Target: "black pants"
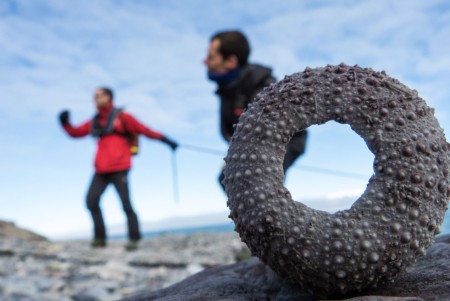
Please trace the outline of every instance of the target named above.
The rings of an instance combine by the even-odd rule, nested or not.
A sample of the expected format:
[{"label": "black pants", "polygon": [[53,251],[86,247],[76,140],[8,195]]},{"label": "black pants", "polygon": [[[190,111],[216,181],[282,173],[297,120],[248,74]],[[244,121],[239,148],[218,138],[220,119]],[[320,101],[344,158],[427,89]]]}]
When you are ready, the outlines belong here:
[{"label": "black pants", "polygon": [[305,130],[300,132],[295,133],[291,139],[286,146],[286,151],[283,163],[283,168],[285,175],[287,171],[287,170],[297,159],[299,157],[305,152],[307,136],[307,131]]},{"label": "black pants", "polygon": [[[283,162],[283,169],[285,175],[287,170],[297,159],[299,157],[305,152],[307,136],[307,131],[305,130],[300,132],[295,133],[289,142],[287,143],[285,156]],[[222,182],[225,177],[222,169],[219,175],[218,180],[220,184],[225,192],[225,187]]]},{"label": "black pants", "polygon": [[135,240],[139,240],[141,237],[139,229],[139,225],[137,216],[132,207],[128,187],[128,170],[122,171],[104,174],[95,173],[87,194],[87,200],[86,204],[92,216],[94,227],[94,238],[99,239],[106,240],[106,232],[103,217],[100,206],[100,198],[103,193],[109,184],[112,183],[116,189],[122,202],[123,209],[126,215],[127,219],[129,239]]}]

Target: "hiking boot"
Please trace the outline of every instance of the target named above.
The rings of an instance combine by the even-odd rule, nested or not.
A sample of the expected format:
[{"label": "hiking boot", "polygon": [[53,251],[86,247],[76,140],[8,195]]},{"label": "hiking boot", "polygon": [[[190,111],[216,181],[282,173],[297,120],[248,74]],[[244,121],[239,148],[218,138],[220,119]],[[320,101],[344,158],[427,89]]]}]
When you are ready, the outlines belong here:
[{"label": "hiking boot", "polygon": [[125,249],[128,251],[133,251],[138,249],[138,241],[136,240],[131,240],[125,245]]},{"label": "hiking boot", "polygon": [[91,247],[94,248],[102,248],[106,247],[106,241],[103,239],[94,239],[91,243]]}]

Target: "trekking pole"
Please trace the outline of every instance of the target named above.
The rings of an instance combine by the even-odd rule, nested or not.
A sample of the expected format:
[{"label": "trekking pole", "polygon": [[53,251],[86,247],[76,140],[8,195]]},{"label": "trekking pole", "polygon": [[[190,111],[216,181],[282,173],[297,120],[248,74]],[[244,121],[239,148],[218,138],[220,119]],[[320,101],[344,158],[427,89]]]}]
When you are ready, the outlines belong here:
[{"label": "trekking pole", "polygon": [[212,155],[218,155],[223,157],[226,153],[226,150],[222,150],[214,149],[208,147],[204,147],[195,145],[186,144],[182,143],[184,144],[179,145],[185,149],[190,150],[195,152],[204,153]]},{"label": "trekking pole", "polygon": [[174,149],[172,152],[172,168],[173,186],[173,190],[175,203],[179,203],[179,187],[178,182],[177,167],[176,152]]}]

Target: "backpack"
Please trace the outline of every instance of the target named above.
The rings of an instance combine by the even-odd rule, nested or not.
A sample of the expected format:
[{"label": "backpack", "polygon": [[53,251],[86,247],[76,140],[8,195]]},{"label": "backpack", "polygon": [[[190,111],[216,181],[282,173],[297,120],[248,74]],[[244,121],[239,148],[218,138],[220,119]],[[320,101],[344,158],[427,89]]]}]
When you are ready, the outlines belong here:
[{"label": "backpack", "polygon": [[128,131],[126,127],[126,123],[123,121],[121,113],[120,115],[119,113],[118,117],[122,125],[125,130],[125,134],[121,133],[120,134],[125,136],[127,139],[130,146],[130,151],[133,156],[138,154],[139,152],[139,147],[138,134],[132,133]]},{"label": "backpack", "polygon": [[[91,131],[91,135],[99,138],[106,135],[113,134],[117,134],[123,136],[127,139],[130,146],[130,151],[132,155],[137,155],[139,151],[138,140],[138,134],[135,134],[128,131],[126,127],[126,123],[123,121],[121,111],[122,113],[122,108],[114,108],[109,115],[106,125],[102,127],[99,122],[99,114],[94,115]],[[114,122],[117,117],[121,123],[125,131],[126,132],[119,132],[114,129]]]}]

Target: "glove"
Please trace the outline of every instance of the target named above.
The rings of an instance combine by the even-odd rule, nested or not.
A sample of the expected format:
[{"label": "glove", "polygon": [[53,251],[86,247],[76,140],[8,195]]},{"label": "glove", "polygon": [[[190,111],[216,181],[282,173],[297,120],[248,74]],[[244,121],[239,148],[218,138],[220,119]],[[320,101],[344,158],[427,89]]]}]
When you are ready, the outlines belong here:
[{"label": "glove", "polygon": [[173,151],[175,151],[177,149],[178,145],[177,143],[171,140],[164,136],[162,136],[164,137],[160,140],[170,146]]},{"label": "glove", "polygon": [[63,124],[63,126],[68,123],[69,123],[69,111],[67,110],[62,111],[59,115],[59,119],[62,126]]}]

